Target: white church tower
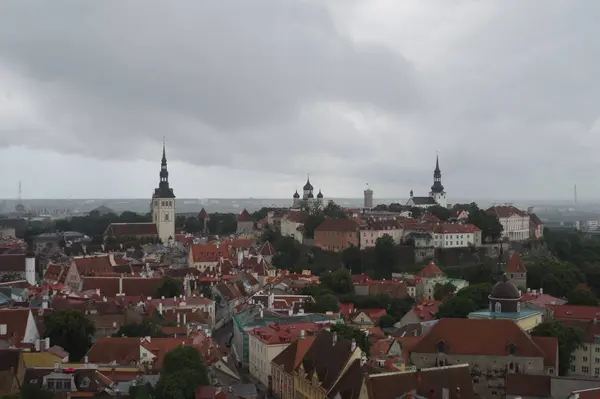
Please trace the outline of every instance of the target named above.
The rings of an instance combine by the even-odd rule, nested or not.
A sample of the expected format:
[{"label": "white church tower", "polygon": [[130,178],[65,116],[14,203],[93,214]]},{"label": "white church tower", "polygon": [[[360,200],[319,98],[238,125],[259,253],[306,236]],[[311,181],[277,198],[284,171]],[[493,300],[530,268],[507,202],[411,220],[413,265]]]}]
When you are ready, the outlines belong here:
[{"label": "white church tower", "polygon": [[161,163],[160,180],[158,188],[155,189],[152,199],[152,219],[157,227],[159,237],[164,244],[175,238],[175,196],[172,188],[169,187],[165,144],[163,141],[163,151]]},{"label": "white church tower", "polygon": [[445,193],[444,188],[441,182],[441,171],[439,165],[439,157],[436,157],[436,166],[434,172],[434,182],[431,188],[430,197],[436,201],[439,206],[446,208],[447,206],[446,191]]}]

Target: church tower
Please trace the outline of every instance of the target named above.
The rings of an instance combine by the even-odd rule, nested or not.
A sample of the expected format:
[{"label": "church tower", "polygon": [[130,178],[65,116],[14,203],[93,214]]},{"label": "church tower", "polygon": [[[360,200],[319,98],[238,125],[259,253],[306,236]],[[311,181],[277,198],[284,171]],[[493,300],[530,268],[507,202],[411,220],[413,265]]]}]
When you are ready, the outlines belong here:
[{"label": "church tower", "polygon": [[441,171],[439,165],[439,157],[436,157],[436,166],[434,172],[434,182],[431,188],[431,192],[429,193],[430,197],[436,201],[439,206],[446,208],[447,206],[446,193],[443,186],[441,182]]},{"label": "church tower", "polygon": [[163,243],[167,243],[175,237],[175,196],[172,188],[169,187],[165,144],[163,141],[163,151],[161,165],[159,186],[155,190],[152,199],[152,219],[157,227],[159,237]]}]

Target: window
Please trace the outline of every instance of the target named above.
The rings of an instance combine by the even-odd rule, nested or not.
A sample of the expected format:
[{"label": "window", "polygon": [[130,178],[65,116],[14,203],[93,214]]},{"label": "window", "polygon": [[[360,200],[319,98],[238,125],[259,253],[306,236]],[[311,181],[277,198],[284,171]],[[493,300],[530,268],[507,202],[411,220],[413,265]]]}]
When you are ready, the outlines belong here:
[{"label": "window", "polygon": [[169,221],[169,215],[167,212],[165,215],[165,221]]},{"label": "window", "polygon": [[574,355],[572,355],[570,357],[570,361],[572,362],[576,360],[574,359],[576,359]]},{"label": "window", "polygon": [[583,345],[583,349],[584,351],[588,351],[588,346],[587,345]]},{"label": "window", "polygon": [[71,390],[71,385],[70,383],[71,381],[67,379],[54,379],[50,378],[52,379],[47,379],[46,384],[47,388],[52,391],[67,391]]},{"label": "window", "polygon": [[600,367],[599,369],[598,367],[594,369],[594,375],[596,376],[600,376]]},{"label": "window", "polygon": [[589,367],[587,366],[582,366],[581,369],[582,373],[587,374],[589,373]]},{"label": "window", "polygon": [[596,347],[595,350],[596,353],[600,353],[600,347]]},{"label": "window", "polygon": [[0,335],[7,335],[7,324],[0,324]]},{"label": "window", "polygon": [[573,372],[577,371],[576,370],[576,369],[575,365],[571,365],[570,367],[570,371]]},{"label": "window", "polygon": [[587,356],[585,356],[581,359],[585,362],[589,361],[588,360]]},{"label": "window", "polygon": [[501,306],[500,302],[496,302],[495,305],[495,312],[499,313],[500,311],[501,313]]},{"label": "window", "polygon": [[596,364],[600,364],[600,358],[595,357],[597,358],[594,359]]}]

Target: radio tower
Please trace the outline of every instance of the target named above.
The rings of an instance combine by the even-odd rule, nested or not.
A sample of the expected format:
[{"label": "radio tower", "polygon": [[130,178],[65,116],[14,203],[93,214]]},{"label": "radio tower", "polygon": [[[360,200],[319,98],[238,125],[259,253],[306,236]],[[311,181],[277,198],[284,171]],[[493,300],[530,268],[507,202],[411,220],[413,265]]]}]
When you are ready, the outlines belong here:
[{"label": "radio tower", "polygon": [[577,198],[577,186],[575,183],[574,188],[574,204],[577,204],[578,199]]},{"label": "radio tower", "polygon": [[15,211],[19,213],[23,213],[25,211],[25,207],[22,203],[22,187],[21,182],[19,179],[18,190],[18,194],[17,203],[15,207]]}]

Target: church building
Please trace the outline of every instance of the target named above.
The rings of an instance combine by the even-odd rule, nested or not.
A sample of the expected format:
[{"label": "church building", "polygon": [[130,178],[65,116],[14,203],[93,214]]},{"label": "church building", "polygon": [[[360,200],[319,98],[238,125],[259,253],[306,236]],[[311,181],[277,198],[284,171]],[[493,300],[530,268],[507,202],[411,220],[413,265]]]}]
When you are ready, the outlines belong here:
[{"label": "church building", "polygon": [[299,209],[305,206],[311,209],[317,209],[323,207],[323,199],[324,197],[320,189],[315,198],[313,191],[314,190],[313,186],[310,182],[309,176],[307,176],[307,181],[303,188],[303,194],[301,199],[297,189],[293,196],[293,208]]},{"label": "church building", "polygon": [[441,171],[439,165],[439,157],[436,157],[436,166],[434,172],[434,181],[432,187],[428,197],[418,197],[414,196],[412,189],[410,192],[410,197],[407,203],[407,206],[414,207],[426,208],[438,205],[445,208],[447,207],[446,193],[443,186],[441,182]]},{"label": "church building", "polygon": [[166,153],[164,142],[161,164],[159,187],[154,190],[152,198],[152,206],[151,210],[152,216],[152,221],[156,224],[159,237],[163,243],[167,243],[175,237],[175,196],[172,188],[169,187]]}]

